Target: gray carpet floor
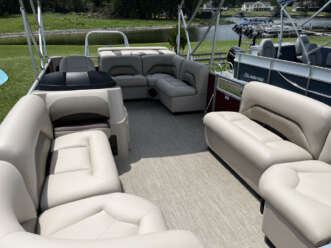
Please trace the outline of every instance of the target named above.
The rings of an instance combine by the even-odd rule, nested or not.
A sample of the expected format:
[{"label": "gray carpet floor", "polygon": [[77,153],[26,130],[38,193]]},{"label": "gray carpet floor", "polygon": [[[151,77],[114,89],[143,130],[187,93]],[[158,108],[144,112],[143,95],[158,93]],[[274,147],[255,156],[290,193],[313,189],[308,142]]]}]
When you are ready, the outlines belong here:
[{"label": "gray carpet floor", "polygon": [[264,242],[264,236],[261,231],[262,217],[259,211],[259,201],[212,153],[208,151],[204,139],[202,113],[172,115],[168,110],[159,103],[154,101],[135,101],[126,103],[129,114],[131,142],[130,158],[128,163],[119,165],[122,183],[125,192],[132,193],[150,200],[161,208],[169,228],[189,230],[196,234],[204,244],[206,248],[253,248],[268,247]]}]

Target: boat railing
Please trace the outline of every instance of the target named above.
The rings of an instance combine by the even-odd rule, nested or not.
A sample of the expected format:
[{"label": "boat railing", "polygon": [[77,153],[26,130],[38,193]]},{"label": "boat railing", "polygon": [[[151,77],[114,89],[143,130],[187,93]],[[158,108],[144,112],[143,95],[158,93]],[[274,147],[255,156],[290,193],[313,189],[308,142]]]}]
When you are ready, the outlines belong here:
[{"label": "boat railing", "polygon": [[94,35],[95,34],[117,34],[121,36],[122,36],[124,42],[124,46],[127,47],[131,46],[129,44],[128,38],[125,33],[120,31],[106,30],[94,30],[96,31],[91,31],[86,34],[85,41],[85,56],[89,57],[90,56],[89,41],[90,36]]}]

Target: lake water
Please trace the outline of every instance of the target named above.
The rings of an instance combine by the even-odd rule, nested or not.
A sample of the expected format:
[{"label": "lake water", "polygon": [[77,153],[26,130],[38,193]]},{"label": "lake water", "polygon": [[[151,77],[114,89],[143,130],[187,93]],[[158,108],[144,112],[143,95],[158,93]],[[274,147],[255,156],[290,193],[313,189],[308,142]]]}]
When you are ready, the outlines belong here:
[{"label": "lake water", "polygon": [[[171,31],[171,29],[162,29],[158,30],[152,29],[154,30],[134,31],[124,32],[127,34],[130,43],[149,43],[168,42],[168,38]],[[64,34],[66,35],[47,36],[47,44],[51,45],[66,44],[79,45],[83,45],[85,41],[85,34]],[[90,38],[90,44],[101,45],[108,45],[123,44],[123,43],[120,37],[116,35],[95,35]],[[229,24],[225,25],[220,25],[218,29],[217,36],[217,41],[228,40],[237,40],[238,36],[232,29],[235,24]],[[194,27],[190,29],[190,37],[191,41],[200,41],[208,27],[202,26],[200,27]],[[312,27],[329,27],[331,30],[331,18],[315,18],[312,22]],[[243,19],[236,17],[230,17],[225,19],[237,24],[243,22]],[[214,33],[214,27],[212,27],[211,30],[207,36],[206,41],[212,41]],[[295,20],[297,24],[303,23],[308,18],[296,18]],[[24,38],[23,38],[16,41],[17,44],[25,44],[26,42]]]},{"label": "lake water", "polygon": [[[130,43],[148,43],[167,42],[169,34],[171,30],[166,30],[162,29],[164,30],[138,31],[126,32],[129,39]],[[237,40],[238,36],[232,29],[235,24],[229,24],[225,25],[220,25],[218,29],[217,36],[217,41],[226,40]],[[190,29],[190,35],[191,41],[200,41],[208,27],[202,26],[204,27],[194,27]],[[331,28],[331,18],[315,18],[311,23],[313,27],[327,27]],[[94,40],[95,43],[103,44],[111,37],[96,37]],[[236,17],[224,18],[237,24],[243,22],[243,19]],[[212,27],[210,31],[207,36],[206,41],[212,41],[215,27]],[[295,20],[297,24],[300,24],[309,18],[296,18]],[[111,41],[117,43],[121,41],[113,37],[116,39]]]}]

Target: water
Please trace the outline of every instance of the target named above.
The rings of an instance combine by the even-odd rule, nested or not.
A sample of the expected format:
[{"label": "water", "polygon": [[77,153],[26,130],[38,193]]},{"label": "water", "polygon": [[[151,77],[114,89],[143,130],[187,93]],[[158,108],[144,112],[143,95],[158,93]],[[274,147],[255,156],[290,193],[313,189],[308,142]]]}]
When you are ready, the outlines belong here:
[{"label": "water", "polygon": [[[167,42],[171,30],[166,30],[158,30],[130,32],[126,33],[129,39],[130,43],[148,43]],[[218,41],[229,40],[237,40],[238,36],[232,29],[235,24],[228,24],[224,25],[219,25],[218,30],[216,37]],[[202,26],[204,27],[194,27],[190,29],[190,37],[191,41],[197,41],[201,40],[204,34],[208,27]],[[327,27],[331,28],[331,18],[315,18],[311,23],[313,27]],[[235,17],[224,18],[236,24],[243,22],[243,18]],[[212,41],[215,27],[212,27],[210,31],[207,36],[206,41]],[[294,19],[297,24],[301,24],[309,18],[296,18]],[[102,44],[106,41],[99,37],[95,39],[95,42]],[[273,21],[280,21],[277,18]]]},{"label": "water", "polygon": [[[168,38],[172,29],[162,29],[156,30],[152,30],[136,31],[132,31],[126,32],[130,43],[151,43],[168,42]],[[60,45],[64,44],[73,45],[83,45],[85,41],[85,34],[74,34],[70,35],[67,34],[63,35],[59,35],[55,36],[47,37],[47,44],[52,45]],[[101,45],[106,45],[123,44],[123,42],[119,36],[110,35],[106,35],[94,35],[90,40],[90,44]],[[235,24],[228,24],[224,25],[220,25],[217,33],[216,37],[218,41],[231,40],[238,40],[238,36],[232,29]],[[201,27],[194,27],[190,29],[190,37],[191,41],[200,41],[207,29],[206,25]],[[312,27],[327,27],[331,28],[331,18],[315,18],[312,22]],[[235,17],[224,18],[237,24],[243,22],[243,18]],[[206,41],[213,41],[214,30],[213,26],[207,36]],[[295,18],[296,23],[299,24],[303,23],[308,18],[304,18]],[[24,38],[15,41],[15,43],[20,44],[25,44],[26,42]],[[278,19],[273,19],[276,21]]]}]

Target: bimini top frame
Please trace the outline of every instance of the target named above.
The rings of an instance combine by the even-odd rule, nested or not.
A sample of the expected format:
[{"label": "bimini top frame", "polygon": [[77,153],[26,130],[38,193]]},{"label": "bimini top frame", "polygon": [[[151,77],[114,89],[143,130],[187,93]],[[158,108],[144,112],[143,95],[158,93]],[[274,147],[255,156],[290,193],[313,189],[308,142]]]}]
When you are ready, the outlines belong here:
[{"label": "bimini top frame", "polygon": [[[311,63],[309,56],[310,55],[314,53],[320,49],[331,44],[331,40],[323,44],[317,48],[312,50],[308,52],[305,46],[304,45],[303,41],[296,25],[294,21],[288,12],[286,8],[289,4],[294,2],[297,0],[278,0],[278,4],[280,5],[281,9],[280,13],[281,15],[281,26],[279,38],[279,45],[280,49],[278,49],[277,57],[279,58],[281,55],[281,50],[283,38],[284,22],[284,16],[286,16],[289,20],[292,26],[295,31],[300,43],[303,50],[303,54],[307,59],[308,64],[312,64]],[[321,7],[318,11],[307,20],[299,26],[302,28],[309,23],[317,16],[327,7],[331,4],[331,0],[329,0],[325,5]]]},{"label": "bimini top frame", "polygon": [[203,3],[203,0],[199,0],[199,1],[193,13],[188,22],[187,23],[183,10],[183,8],[186,0],[182,0],[178,7],[178,24],[177,47],[177,54],[180,54],[181,34],[181,28],[183,23],[184,30],[188,45],[187,59],[192,60],[195,53],[201,45],[205,40],[213,25],[215,28],[213,38],[213,43],[211,57],[209,65],[210,69],[214,62],[215,54],[217,33],[219,26],[220,18],[221,14],[221,10],[224,4],[225,0],[221,0],[217,8],[213,8],[213,13],[210,24],[199,42],[192,50],[192,46],[189,33],[189,29],[191,26],[197,14]]},{"label": "bimini top frame", "polygon": [[36,59],[34,55],[33,45],[39,57],[41,66],[41,70],[44,70],[46,65],[48,61],[47,47],[42,15],[41,1],[37,0],[37,11],[35,5],[34,0],[29,0],[33,15],[38,27],[38,32],[37,30],[39,42],[37,42],[32,30],[26,14],[25,7],[23,1],[19,0],[21,15],[22,15],[25,31],[27,41],[32,62],[35,75],[36,78],[38,78],[39,71],[37,65]]}]

